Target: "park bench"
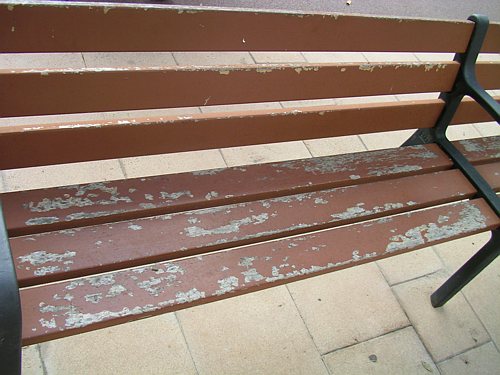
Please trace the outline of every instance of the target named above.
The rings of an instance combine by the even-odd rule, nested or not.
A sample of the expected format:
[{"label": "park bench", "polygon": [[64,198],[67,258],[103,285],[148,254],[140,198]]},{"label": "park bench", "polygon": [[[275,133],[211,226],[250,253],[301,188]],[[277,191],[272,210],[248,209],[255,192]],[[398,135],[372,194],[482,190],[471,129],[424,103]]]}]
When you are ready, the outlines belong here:
[{"label": "park bench", "polygon": [[419,128],[403,146],[390,149],[166,175],[7,193],[2,194],[0,266],[0,358],[4,375],[20,371],[20,347],[234,296],[357,265],[490,230],[493,238],[432,297],[433,306],[441,306],[498,255],[499,202],[495,193],[500,187],[500,137],[489,137],[451,142],[445,136],[448,125],[499,120],[497,97],[491,97],[483,90],[500,88],[500,63],[476,62],[478,52],[500,53],[500,24],[489,24],[484,16],[472,16],[470,21],[443,21],[332,14],[304,14],[123,5],[109,6],[61,3],[0,5],[0,53],[160,51],[333,51],[456,52],[455,60],[430,63],[343,63],[84,69],[0,70],[0,117],[80,113],[433,92],[443,93],[436,99],[342,105],[328,105],[116,120],[0,126],[0,168],[4,170],[78,162]]}]

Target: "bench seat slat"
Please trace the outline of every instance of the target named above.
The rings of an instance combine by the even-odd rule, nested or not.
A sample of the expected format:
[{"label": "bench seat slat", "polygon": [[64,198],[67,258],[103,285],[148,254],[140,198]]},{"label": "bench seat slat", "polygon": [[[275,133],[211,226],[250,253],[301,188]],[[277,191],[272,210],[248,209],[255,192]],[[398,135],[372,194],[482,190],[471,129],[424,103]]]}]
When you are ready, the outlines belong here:
[{"label": "bench seat slat", "polygon": [[[443,170],[451,167],[451,161],[435,144],[415,147],[330,156],[308,159],[216,169],[142,178],[6,193],[2,195],[3,208],[10,236],[54,230],[86,225],[168,213],[198,208],[202,208],[342,186],[385,178],[391,175],[402,176],[414,173]],[[499,137],[490,139],[493,151],[500,141]],[[489,152],[484,152],[478,159],[482,160]],[[485,143],[481,142],[476,148],[468,148],[477,150]]]},{"label": "bench seat slat", "polygon": [[[156,215],[217,206],[330,188],[375,181],[382,179],[443,170],[451,168],[451,161],[437,146],[431,145],[323,157],[281,162],[150,177],[8,193],[2,194],[2,202],[9,235],[14,236]],[[469,160],[476,164],[500,160],[500,136],[453,142]],[[266,176],[264,184],[261,176]]]},{"label": "bench seat slat", "polygon": [[[278,12],[202,9],[191,8],[181,9],[158,7],[148,4],[147,9],[138,4],[113,6],[83,5],[52,2],[44,5],[22,4],[4,4],[0,6],[0,17],[2,21],[0,31],[3,36],[1,52],[37,52],[178,51],[376,51],[464,52],[472,30],[472,22],[377,17],[337,14],[310,14]],[[500,32],[497,23],[490,26],[483,52],[500,52]]]},{"label": "bench seat slat", "polygon": [[[136,156],[270,143],[397,130],[433,127],[444,105],[442,99],[341,106],[320,106],[295,109],[284,109],[226,113],[200,114],[189,116],[176,116],[160,119],[118,120],[109,123],[59,124],[43,126],[15,127],[5,126],[0,128],[0,169],[5,169]],[[452,123],[491,121],[491,116],[473,101],[468,99],[462,102]]]},{"label": "bench seat slat", "polygon": [[[0,116],[4,117],[147,109],[172,107],[199,106],[256,102],[278,101],[424,92],[445,92],[451,90],[459,65],[455,62],[436,63],[401,63],[331,64],[224,66],[220,67],[176,67],[154,68],[34,70],[0,70],[0,93],[3,99],[0,103]],[[478,62],[477,67],[478,79],[485,89],[493,89],[500,86],[500,63]]]},{"label": "bench seat slat", "polygon": [[483,200],[479,199],[401,215],[313,233],[180,260],[160,263],[135,269],[45,285],[41,287],[21,289],[23,321],[23,344],[27,345],[123,322],[253,291],[370,261],[435,244],[463,236],[490,230],[498,226],[500,221]]},{"label": "bench seat slat", "polygon": [[13,238],[10,242],[19,282],[23,286],[76,277],[163,260],[179,258],[235,246],[317,230],[468,198],[476,191],[463,175],[457,170],[446,171],[397,179],[250,202],[127,221]]}]

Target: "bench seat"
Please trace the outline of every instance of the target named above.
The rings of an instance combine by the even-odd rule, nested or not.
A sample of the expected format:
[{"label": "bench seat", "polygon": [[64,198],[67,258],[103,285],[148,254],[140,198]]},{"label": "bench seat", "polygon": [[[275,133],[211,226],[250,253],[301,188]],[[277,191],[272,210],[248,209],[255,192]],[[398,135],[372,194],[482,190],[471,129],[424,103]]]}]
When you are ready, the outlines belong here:
[{"label": "bench seat", "polygon": [[[252,291],[416,249],[496,228],[500,221],[482,199],[467,200],[475,195],[475,189],[437,146],[431,144],[393,149],[135,179],[10,193],[4,195],[4,210],[19,282],[23,312],[23,343],[31,344],[143,317]],[[454,142],[495,190],[500,190],[500,136]]]}]

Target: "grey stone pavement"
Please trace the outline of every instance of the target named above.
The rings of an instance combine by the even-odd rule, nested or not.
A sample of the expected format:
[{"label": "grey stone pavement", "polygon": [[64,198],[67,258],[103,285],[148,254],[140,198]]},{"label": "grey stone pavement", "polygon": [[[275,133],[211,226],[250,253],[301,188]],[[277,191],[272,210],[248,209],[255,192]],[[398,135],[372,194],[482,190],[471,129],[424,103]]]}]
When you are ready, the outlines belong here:
[{"label": "grey stone pavement", "polygon": [[[40,375],[71,374],[418,374],[458,375],[463,374],[500,374],[500,263],[498,259],[443,308],[433,309],[429,302],[429,295],[489,238],[486,233],[364,265],[263,291],[139,321],[24,348],[23,373]],[[203,151],[3,171],[0,175],[0,190],[10,191],[180,172],[378,149],[397,146],[408,137],[411,131],[405,131]],[[311,62],[439,61],[452,59],[452,54],[310,53],[248,53],[167,53],[97,53],[0,55],[0,68],[150,66],[293,62]],[[188,114],[213,111],[292,107],[301,105],[338,104],[435,98],[437,93],[417,95],[396,95],[301,102],[284,102],[212,107],[38,117],[1,120],[0,124],[30,124],[87,119],[125,118],[171,114]],[[495,122],[455,126],[450,131],[450,139],[461,139],[500,134],[499,126]],[[500,55],[483,55],[480,59],[500,61]]]},{"label": "grey stone pavement", "polygon": [[353,13],[392,16],[399,16],[450,19],[465,19],[473,13],[487,14],[491,21],[500,21],[500,1],[492,0],[459,1],[453,0],[420,0],[416,1],[406,0],[401,1],[387,0],[319,0],[308,1],[290,0],[242,0],[238,1],[228,0],[130,0],[110,0],[110,2],[139,2],[172,5],[228,7],[233,7],[259,9],[291,10],[296,11]]}]

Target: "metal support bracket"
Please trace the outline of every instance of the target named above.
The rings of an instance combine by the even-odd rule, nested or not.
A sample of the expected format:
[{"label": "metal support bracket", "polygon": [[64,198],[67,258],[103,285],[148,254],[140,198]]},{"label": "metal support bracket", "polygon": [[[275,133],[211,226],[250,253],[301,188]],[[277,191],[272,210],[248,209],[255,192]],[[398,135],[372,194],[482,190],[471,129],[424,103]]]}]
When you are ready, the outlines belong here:
[{"label": "metal support bracket", "polygon": [[462,100],[466,94],[476,100],[498,123],[500,120],[500,105],[481,87],[477,81],[475,73],[475,64],[487,31],[489,22],[487,17],[480,15],[472,15],[468,19],[475,22],[475,27],[472,34],[466,51],[462,54],[457,54],[454,60],[461,63],[452,91],[447,93],[442,93],[439,97],[445,101],[445,106],[436,123],[435,127],[431,129],[431,133],[436,142],[450,157],[453,161],[455,165],[469,180],[476,189],[478,196],[484,198],[499,217],[500,215],[500,200],[490,186],[471,164],[453,145],[446,137],[446,131]]},{"label": "metal support bracket", "polygon": [[[460,68],[451,92],[441,93],[440,98],[445,101],[445,106],[437,121],[435,127],[426,131],[419,131],[404,144],[426,141],[435,142],[444,150],[475,188],[478,196],[484,199],[498,216],[500,216],[500,200],[495,192],[473,166],[454,146],[446,137],[446,131],[462,100],[465,95],[470,96],[488,112],[496,122],[500,123],[500,105],[478,84],[475,73],[475,64],[487,31],[489,22],[487,17],[480,15],[472,15],[468,19],[476,23],[466,51],[462,54],[456,54],[454,60],[460,62]],[[434,307],[439,307],[443,305],[459,291],[500,254],[500,229],[492,231],[492,239],[481,249],[436,291],[431,295],[431,302]]]}]

